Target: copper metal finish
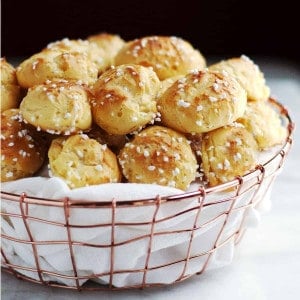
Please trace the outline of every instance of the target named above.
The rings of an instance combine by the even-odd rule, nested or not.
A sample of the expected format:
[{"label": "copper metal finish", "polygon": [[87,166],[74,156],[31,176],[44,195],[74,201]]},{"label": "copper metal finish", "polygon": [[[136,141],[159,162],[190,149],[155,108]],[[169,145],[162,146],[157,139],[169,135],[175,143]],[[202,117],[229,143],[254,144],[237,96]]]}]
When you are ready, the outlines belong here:
[{"label": "copper metal finish", "polygon": [[[292,134],[294,125],[286,108],[270,97],[269,102],[279,111],[288,131],[288,136],[285,143],[276,155],[263,165],[257,165],[255,170],[230,182],[214,187],[205,188],[200,186],[197,191],[166,197],[159,197],[147,199],[121,201],[115,198],[111,202],[103,201],[77,201],[66,198],[59,201],[29,197],[25,194],[17,195],[0,191],[2,200],[19,205],[19,211],[12,213],[1,210],[1,217],[7,220],[17,218],[23,222],[28,236],[17,238],[1,232],[1,239],[7,243],[17,243],[30,245],[34,258],[34,267],[12,264],[8,255],[1,247],[2,261],[2,269],[14,275],[18,278],[45,285],[78,290],[90,290],[142,288],[163,285],[159,282],[155,283],[148,281],[148,272],[177,264],[183,265],[182,270],[174,283],[184,280],[195,274],[202,274],[208,266],[211,258],[217,249],[232,241],[236,244],[242,238],[244,231],[244,219],[247,208],[256,206],[261,200],[276,177],[284,162],[292,144]],[[184,256],[174,261],[163,262],[156,266],[150,265],[153,244],[158,236],[172,239],[174,235],[181,233],[190,234]],[[77,258],[73,248],[78,246],[91,247],[98,249],[104,248],[109,250],[109,272],[96,272],[86,275],[79,275]],[[67,245],[69,250],[66,259],[71,261],[72,267],[72,275],[67,275],[53,272],[42,267],[39,251],[41,245],[55,245]],[[117,247],[135,242],[140,239],[147,240],[144,267],[136,269],[116,269],[115,264],[115,252]],[[206,250],[192,251],[194,238],[197,233],[214,222],[217,218],[224,218],[223,223],[210,249]],[[111,223],[98,223],[87,225],[76,224],[69,218],[78,207],[82,211],[91,209],[102,210],[111,214]],[[77,241],[72,236],[73,228],[93,228],[98,229],[109,228],[110,234],[110,243],[99,244]],[[34,223],[65,229],[67,233],[67,240],[51,240],[47,241],[35,240],[31,226]],[[137,207],[152,208],[152,219],[134,223],[119,220],[116,216],[124,209],[130,209]],[[162,222],[171,221],[181,214],[193,212],[194,220],[192,220],[190,228],[171,230],[156,230]],[[50,219],[45,219],[30,215],[30,211],[38,206],[55,207],[64,211],[64,222],[56,222]],[[196,200],[195,205],[174,215],[159,219],[158,211],[167,203],[176,203],[190,199]],[[121,241],[117,237],[117,230],[123,226],[149,226],[149,231],[147,235],[131,238]],[[113,285],[114,276],[122,274],[135,274],[140,275],[141,281],[137,284],[118,287]],[[204,208],[216,206],[221,203],[227,203],[228,208],[212,218],[204,222],[200,222]],[[232,216],[237,211],[243,212],[241,222],[231,234],[225,238],[221,238],[223,231]],[[204,258],[202,266],[192,274],[187,272],[189,261]],[[59,283],[45,280],[45,275],[52,275],[58,278],[70,279],[74,283],[67,286]],[[103,285],[89,281],[81,286],[80,280],[100,278],[105,276],[109,278],[108,285]],[[222,199],[218,198],[212,200],[214,195],[223,191],[230,191],[230,195]],[[34,279],[21,274],[19,270],[26,270],[36,274],[38,279]],[[240,205],[234,205],[242,197],[248,197],[247,203]],[[262,183],[267,180],[267,184],[261,192]],[[261,197],[256,197],[259,192]]]}]

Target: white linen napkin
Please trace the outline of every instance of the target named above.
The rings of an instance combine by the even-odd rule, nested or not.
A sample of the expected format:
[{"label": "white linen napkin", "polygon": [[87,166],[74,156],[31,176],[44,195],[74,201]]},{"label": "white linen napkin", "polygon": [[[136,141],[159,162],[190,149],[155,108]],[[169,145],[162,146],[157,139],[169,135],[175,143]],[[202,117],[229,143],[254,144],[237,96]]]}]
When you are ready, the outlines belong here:
[{"label": "white linen napkin", "polygon": [[[78,277],[83,276],[78,282],[81,286],[95,273],[95,280],[105,284],[110,282],[117,287],[139,284],[144,280],[148,283],[171,283],[183,276],[200,272],[209,256],[208,268],[218,268],[228,264],[232,261],[234,250],[234,234],[240,225],[243,215],[243,210],[232,211],[223,230],[226,215],[224,211],[228,210],[231,202],[221,202],[217,204],[204,206],[198,216],[199,201],[198,196],[184,200],[156,203],[145,205],[117,206],[113,217],[111,207],[94,207],[90,208],[72,207],[69,211],[68,221],[71,228],[72,249]],[[50,280],[73,286],[77,283],[68,277],[74,275],[70,252],[64,207],[59,207],[40,205],[28,205],[27,223],[33,239],[38,242],[37,247],[39,268],[48,271],[42,275],[44,280]],[[62,179],[56,178],[35,177],[4,183],[1,188],[7,192],[19,194],[24,192],[29,196],[53,199],[61,199],[68,198],[74,200],[107,201],[109,205],[112,200],[136,200],[181,194],[183,191],[173,188],[149,184],[107,184],[70,190]],[[14,242],[2,239],[2,247],[10,263],[36,268],[36,262],[32,245],[24,242]],[[31,241],[22,218],[4,217],[2,221],[2,231],[5,235]],[[256,208],[248,207],[243,224],[245,228],[259,225],[260,215]],[[1,207],[2,211],[21,215],[20,203],[2,199]],[[38,273],[19,269],[20,273],[38,280]],[[246,197],[242,197],[233,204],[237,207],[244,205],[250,200]],[[215,245],[217,237],[220,246],[210,254]],[[48,275],[48,272],[62,274],[67,277]],[[154,215],[157,222],[152,229],[151,226]],[[112,217],[116,225],[112,234]],[[218,196],[224,199],[224,193]],[[211,199],[207,197],[207,204]],[[114,274],[110,277],[113,269]]]}]

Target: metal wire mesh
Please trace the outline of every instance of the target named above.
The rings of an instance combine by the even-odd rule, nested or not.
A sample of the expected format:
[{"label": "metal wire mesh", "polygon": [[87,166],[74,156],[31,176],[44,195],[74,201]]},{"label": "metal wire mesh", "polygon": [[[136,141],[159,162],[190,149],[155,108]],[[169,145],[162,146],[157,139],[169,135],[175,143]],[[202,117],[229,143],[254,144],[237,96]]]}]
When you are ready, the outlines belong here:
[{"label": "metal wire mesh", "polygon": [[[224,247],[231,243],[236,244],[242,237],[245,230],[244,224],[249,208],[256,207],[270,191],[273,183],[284,162],[292,143],[292,133],[294,126],[286,109],[277,101],[270,99],[271,104],[278,109],[287,126],[289,133],[285,143],[276,155],[263,165],[258,165],[254,171],[225,184],[210,188],[200,187],[197,191],[166,197],[157,196],[151,199],[130,200],[126,201],[114,199],[110,202],[104,201],[72,200],[67,198],[56,200],[29,197],[25,194],[18,195],[1,192],[2,202],[13,209],[1,209],[2,221],[13,226],[23,226],[25,232],[21,237],[7,232],[1,232],[2,245],[1,249],[3,269],[22,279],[50,286],[81,290],[93,290],[142,288],[179,282],[197,274],[202,274],[210,265],[210,261],[215,258]],[[64,259],[72,268],[66,272],[55,271],[46,264],[43,257],[45,249],[59,249],[66,249]],[[92,253],[100,262],[101,268],[82,272],[82,263],[80,255],[85,253],[88,257]],[[129,247],[143,252],[134,267],[127,262],[128,258],[122,256],[123,251]],[[10,250],[13,246],[15,255],[21,246],[29,253],[27,262],[14,260]],[[167,249],[157,249],[162,240],[174,240],[183,241],[178,249],[176,243]],[[96,232],[101,233],[101,238],[92,240],[81,238]],[[144,219],[126,217],[129,213],[139,215],[146,211],[148,216]],[[172,275],[170,279],[162,282],[157,275],[162,272]],[[38,215],[39,210],[47,208],[51,213],[46,218]],[[96,217],[83,222],[79,216],[92,215]],[[215,232],[209,235],[209,239],[204,242],[206,232],[213,227]],[[50,230],[64,235],[50,236],[46,235]],[[161,251],[171,251],[172,255],[160,256]],[[124,278],[133,278],[124,284],[119,284]],[[169,207],[179,206],[176,210],[169,213]]]}]

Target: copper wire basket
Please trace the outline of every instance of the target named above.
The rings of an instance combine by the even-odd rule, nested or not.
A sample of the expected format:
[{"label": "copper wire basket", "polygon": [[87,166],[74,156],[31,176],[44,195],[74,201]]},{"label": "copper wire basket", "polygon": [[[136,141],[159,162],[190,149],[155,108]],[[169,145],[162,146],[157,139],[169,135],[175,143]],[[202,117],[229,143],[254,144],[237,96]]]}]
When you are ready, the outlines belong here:
[{"label": "copper wire basket", "polygon": [[[45,285],[78,290],[96,290],[142,288],[180,282],[196,274],[201,274],[208,269],[228,245],[236,245],[242,237],[247,227],[245,225],[249,209],[257,208],[264,199],[270,195],[271,187],[282,166],[291,147],[294,125],[287,110],[279,102],[270,98],[269,102],[278,110],[289,133],[284,144],[274,156],[265,163],[257,165],[253,171],[228,183],[209,188],[199,187],[196,191],[165,197],[158,196],[151,199],[130,200],[126,201],[115,199],[109,202],[105,201],[72,200],[67,198],[56,200],[29,197],[24,193],[20,195],[1,192],[2,203],[14,209],[1,209],[1,221],[13,227],[16,222],[23,227],[26,234],[19,236],[1,231],[1,240],[2,268],[18,278]],[[48,268],[44,261],[44,247],[63,247],[65,256],[59,260],[68,262],[69,271],[60,271],[56,268]],[[64,232],[65,238],[56,239],[55,236],[46,240],[47,234],[36,235],[35,228]],[[82,271],[81,255],[88,257],[92,252],[95,259],[95,267],[91,270]],[[33,212],[44,209],[61,215],[61,219],[43,218]],[[82,240],[79,236],[86,236],[91,232],[105,232],[104,238],[97,240]],[[92,212],[98,219],[83,223],[77,220],[76,215],[88,215]],[[22,246],[27,252],[28,258],[27,262],[13,259]],[[138,215],[142,212],[147,212],[147,216],[144,220],[126,218],[127,213]],[[126,229],[127,234],[120,239],[120,232]],[[122,256],[129,249],[132,256]],[[136,259],[134,264],[126,263],[132,259]],[[161,247],[163,241],[170,244]],[[213,234],[209,231],[213,228]],[[206,235],[206,231],[212,234]],[[172,243],[176,239],[178,243]],[[138,260],[133,257],[139,256]]]}]

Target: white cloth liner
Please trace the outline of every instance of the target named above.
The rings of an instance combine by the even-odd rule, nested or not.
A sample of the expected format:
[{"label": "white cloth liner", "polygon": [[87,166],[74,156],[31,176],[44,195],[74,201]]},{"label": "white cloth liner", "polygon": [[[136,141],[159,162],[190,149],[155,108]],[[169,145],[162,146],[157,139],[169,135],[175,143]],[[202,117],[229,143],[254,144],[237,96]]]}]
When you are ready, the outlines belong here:
[{"label": "white cloth liner", "polygon": [[[207,258],[205,252],[213,248],[216,239],[224,223],[226,215],[220,213],[229,209],[231,202],[223,202],[202,208],[201,217],[196,220],[197,215],[198,197],[185,200],[160,203],[156,216],[155,233],[151,241],[151,250],[147,268],[146,283],[171,283],[178,279],[185,270],[185,275],[194,274],[202,269],[203,265]],[[65,197],[75,200],[112,201],[112,199],[123,200],[135,200],[151,198],[161,196],[181,194],[183,191],[173,188],[149,184],[129,184],[119,183],[107,184],[70,190],[61,178],[32,177],[2,184],[2,191],[19,194],[23,192],[30,196],[54,199],[61,199]],[[112,247],[110,246],[112,233],[110,224],[112,220],[111,208],[71,208],[68,222],[72,225],[83,225],[102,224],[102,227],[82,228],[71,227],[72,241],[103,246],[96,247],[74,243],[73,249],[78,276],[89,276],[106,272],[107,275],[95,279],[95,281],[106,284],[110,283],[110,278]],[[124,223],[115,225],[113,255],[113,271],[124,270],[144,270],[147,262],[147,251],[150,246],[151,223],[156,205],[137,206],[117,207],[115,213],[115,223]],[[40,268],[51,272],[74,276],[68,244],[59,242],[68,240],[66,227],[62,225],[66,222],[63,207],[57,207],[41,205],[29,205],[28,216],[50,221],[61,222],[62,226],[57,226],[47,223],[43,223],[27,218],[32,236],[37,241],[56,241],[50,245],[46,243],[37,246],[38,250]],[[218,239],[218,243],[225,243],[214,252],[209,259],[208,269],[219,268],[231,263],[234,253],[234,239],[232,235],[239,227],[243,214],[243,209],[232,210],[225,227]],[[13,242],[4,238],[2,242],[2,247],[10,263],[35,268],[36,264],[32,247],[30,243]],[[261,213],[270,210],[270,188],[263,199],[259,199],[269,185],[272,176],[263,181],[260,191],[256,196],[257,206],[248,206],[242,228],[250,228],[257,227],[260,221]],[[22,219],[11,217],[2,217],[2,233],[9,236],[26,240],[30,240]],[[129,273],[115,272],[112,279],[112,284],[117,287],[127,286],[142,283],[144,271]],[[21,214],[19,203],[2,199],[1,204],[1,210],[10,213]],[[45,281],[50,280],[72,286],[76,285],[74,280],[59,277],[54,275],[42,274]],[[249,195],[244,197],[239,197],[233,206],[237,208],[249,202]],[[222,193],[207,196],[206,202],[214,201],[218,198],[223,199],[228,195]],[[194,236],[190,248],[191,231],[183,230],[203,225],[210,220],[209,224],[193,232]],[[38,280],[38,274],[18,268],[18,272]],[[188,249],[191,257],[190,261],[173,262],[186,258]],[[197,190],[196,186],[192,184],[189,190]],[[129,243],[123,243],[128,239],[136,239]],[[83,285],[87,279],[83,279],[78,282]],[[274,156],[274,150],[266,156]],[[170,235],[169,231],[180,231]],[[165,268],[158,266],[169,263]],[[144,225],[138,223],[144,221]]]}]

